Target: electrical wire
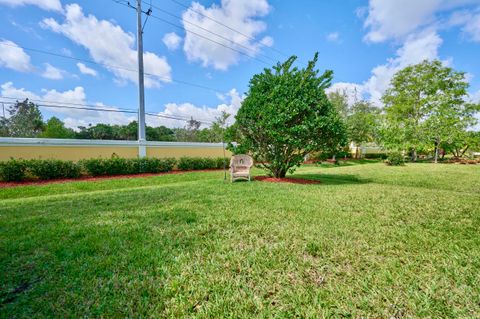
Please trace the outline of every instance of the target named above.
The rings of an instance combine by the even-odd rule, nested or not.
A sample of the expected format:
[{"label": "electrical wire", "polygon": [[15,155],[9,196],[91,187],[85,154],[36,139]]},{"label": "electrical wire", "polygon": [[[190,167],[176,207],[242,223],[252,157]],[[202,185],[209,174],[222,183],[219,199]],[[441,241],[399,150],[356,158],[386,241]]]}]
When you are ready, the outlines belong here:
[{"label": "electrical wire", "polygon": [[[50,104],[35,103],[37,106],[47,108],[58,108],[67,109],[82,110],[102,112],[126,113],[129,114],[138,114],[138,111],[132,109],[108,108],[104,106],[100,107],[87,104],[71,103],[78,106],[62,105],[64,104],[68,104],[70,103],[56,102],[59,103],[64,103],[62,104],[55,104],[52,102],[47,102]],[[165,115],[156,113],[146,112],[145,114],[149,116],[169,119],[183,121],[188,121],[192,119],[192,117],[188,117],[177,115]],[[200,120],[194,119],[203,124],[211,124],[215,122],[205,120]],[[0,102],[8,105],[12,105],[18,102],[6,101],[0,101]],[[1,96],[0,98],[13,99],[12,97],[5,97]],[[22,98],[17,98],[17,100],[22,100]],[[40,101],[38,100],[33,100],[30,101]]]},{"label": "electrical wire", "polygon": [[[221,22],[199,11],[194,9],[190,6],[184,4],[179,1],[175,0],[169,0],[172,2],[187,9],[200,15],[222,26],[243,36],[248,39],[253,41],[257,41],[254,37],[247,35],[240,31]],[[286,57],[287,57],[291,56],[277,49],[268,46],[261,42],[257,42],[267,48]],[[157,7],[153,6],[151,6],[155,8]]]},{"label": "electrical wire", "polygon": [[[211,39],[210,38],[198,33],[191,30],[187,30],[186,28],[182,26],[162,18],[152,14],[149,15],[149,16],[164,23],[168,24],[174,27],[190,33],[195,35],[206,40],[221,46],[236,52],[259,62],[270,67],[272,64],[267,62],[252,55],[250,55],[242,51],[215,40]],[[129,8],[131,8],[129,5],[122,2],[117,1],[113,0],[115,3],[123,5]]]},{"label": "electrical wire", "polygon": [[[233,40],[219,34],[199,25],[195,23],[191,22],[187,20],[183,20],[183,18],[177,15],[166,10],[162,9],[157,6],[153,5],[151,5],[151,7],[170,16],[181,20],[185,23],[193,26],[205,31],[218,37],[231,43],[250,51],[254,54],[257,54],[257,50],[253,49]],[[262,53],[258,54],[268,59],[275,63],[278,61]],[[263,43],[254,39],[256,44],[257,42],[262,45],[263,45]],[[142,2],[146,3],[146,0]]]},{"label": "electrical wire", "polygon": [[[102,63],[97,62],[90,60],[56,53],[39,49],[32,48],[18,45],[14,45],[5,43],[0,43],[0,47],[2,45],[16,48],[20,48],[27,51],[39,53],[53,56],[87,63],[102,66],[107,68],[118,69],[137,73],[138,71],[137,69],[133,69],[120,66],[113,65]],[[216,93],[221,93],[222,90],[200,84],[194,83],[187,81],[174,79],[157,75],[151,73],[145,72],[144,75],[147,76],[162,79],[176,83],[180,84],[199,88],[215,92]]]}]

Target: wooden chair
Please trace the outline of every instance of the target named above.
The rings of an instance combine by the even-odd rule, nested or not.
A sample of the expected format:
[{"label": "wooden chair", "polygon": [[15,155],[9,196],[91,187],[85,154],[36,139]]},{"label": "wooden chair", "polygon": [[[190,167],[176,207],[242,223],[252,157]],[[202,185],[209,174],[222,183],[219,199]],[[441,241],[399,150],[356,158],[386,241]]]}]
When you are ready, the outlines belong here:
[{"label": "wooden chair", "polygon": [[250,170],[253,165],[253,160],[250,156],[246,155],[235,155],[231,157],[230,166],[230,170],[231,182],[232,182],[238,179],[244,179],[250,181],[251,179]]}]

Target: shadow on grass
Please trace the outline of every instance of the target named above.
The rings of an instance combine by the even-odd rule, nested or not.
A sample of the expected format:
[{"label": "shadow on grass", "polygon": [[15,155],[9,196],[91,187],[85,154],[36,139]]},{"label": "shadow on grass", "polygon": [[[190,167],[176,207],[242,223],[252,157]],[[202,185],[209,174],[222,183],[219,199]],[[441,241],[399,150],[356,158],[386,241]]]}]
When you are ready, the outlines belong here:
[{"label": "shadow on grass", "polygon": [[288,177],[296,178],[300,178],[308,180],[316,180],[320,181],[323,185],[334,185],[355,184],[364,184],[372,182],[370,179],[362,179],[355,175],[345,174],[294,174]]},{"label": "shadow on grass", "polygon": [[348,166],[353,166],[369,164],[375,164],[381,162],[381,160],[371,159],[360,159],[356,160],[339,160],[338,164],[324,162],[313,164],[305,164],[301,166],[308,167],[313,167],[330,168],[334,168]]}]

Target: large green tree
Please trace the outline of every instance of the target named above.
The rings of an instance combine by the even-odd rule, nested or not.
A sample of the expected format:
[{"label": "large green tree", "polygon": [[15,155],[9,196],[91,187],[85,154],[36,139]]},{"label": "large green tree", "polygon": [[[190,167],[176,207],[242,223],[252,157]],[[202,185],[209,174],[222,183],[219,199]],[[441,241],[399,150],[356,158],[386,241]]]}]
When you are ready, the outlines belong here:
[{"label": "large green tree", "polygon": [[405,149],[411,151],[412,160],[416,160],[418,149],[430,149],[434,150],[436,161],[438,157],[438,150],[441,144],[452,140],[463,131],[475,123],[475,111],[476,107],[472,104],[466,103],[468,83],[465,79],[465,73],[456,71],[449,67],[444,66],[439,60],[425,61],[419,64],[406,67],[395,74],[391,81],[390,87],[383,96],[383,101],[385,105],[386,121],[382,131],[383,142],[390,148]]},{"label": "large green tree", "polygon": [[8,132],[9,136],[16,137],[36,137],[42,132],[44,124],[43,122],[42,115],[37,105],[31,102],[27,98],[21,102],[17,101],[8,111],[10,115],[5,125],[8,127]]},{"label": "large green tree", "polygon": [[324,90],[331,85],[333,71],[327,71],[321,74],[315,68],[318,57],[316,53],[314,59],[308,63],[307,67],[301,69],[293,66],[297,57],[294,56],[270,69],[266,69],[261,73],[253,76],[250,82],[248,92],[236,116],[237,142],[252,155],[259,164],[275,177],[283,177],[301,164],[308,153],[336,149],[340,146],[346,144],[346,135],[344,125],[338,112],[327,97]]},{"label": "large green tree", "polygon": [[43,138],[73,138],[75,137],[75,133],[72,129],[68,128],[66,128],[63,122],[59,119],[55,117],[51,117],[46,123],[42,132],[39,136]]}]

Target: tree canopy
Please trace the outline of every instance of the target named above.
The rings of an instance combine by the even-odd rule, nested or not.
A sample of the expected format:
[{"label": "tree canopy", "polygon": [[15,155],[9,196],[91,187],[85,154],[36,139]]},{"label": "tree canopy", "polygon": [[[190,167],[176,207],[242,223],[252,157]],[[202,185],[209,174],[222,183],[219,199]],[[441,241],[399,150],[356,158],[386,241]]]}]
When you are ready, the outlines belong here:
[{"label": "tree canopy", "polygon": [[333,71],[327,71],[321,74],[315,68],[318,57],[316,53],[314,59],[308,63],[307,67],[302,69],[292,66],[297,58],[293,56],[283,63],[279,63],[271,69],[266,69],[261,73],[253,76],[250,82],[248,92],[236,116],[237,142],[246,150],[272,175],[276,177],[284,177],[288,171],[292,171],[303,162],[304,158],[307,154],[315,151],[330,150],[346,144],[346,138],[345,129],[339,113],[327,97],[324,91],[332,83]]},{"label": "tree canopy", "polygon": [[444,66],[439,60],[434,61],[424,61],[419,64],[406,67],[395,74],[391,81],[390,88],[384,93],[383,100],[385,106],[386,120],[382,132],[383,142],[388,148],[406,149],[411,150],[412,160],[416,159],[417,151],[421,149],[433,149],[437,160],[439,147],[443,144],[451,143],[470,127],[476,123],[475,114],[478,110],[478,105],[465,102],[468,96],[467,90],[469,85],[465,78],[465,73],[456,71],[449,67]]}]

